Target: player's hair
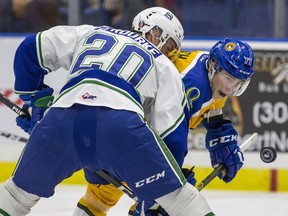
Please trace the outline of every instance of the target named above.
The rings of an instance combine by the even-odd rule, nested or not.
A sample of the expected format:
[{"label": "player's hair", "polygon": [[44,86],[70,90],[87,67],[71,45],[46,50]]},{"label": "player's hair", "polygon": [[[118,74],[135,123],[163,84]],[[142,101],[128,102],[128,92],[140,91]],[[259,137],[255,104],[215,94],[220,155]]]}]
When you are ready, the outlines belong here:
[{"label": "player's hair", "polygon": [[254,55],[252,49],[248,44],[236,39],[230,38],[224,38],[216,43],[210,50],[209,57],[208,61],[213,61],[215,65],[213,69],[216,73],[223,69],[227,72],[232,76],[238,79],[243,81],[243,84],[235,91],[233,95],[238,96],[244,92],[247,87],[254,72]]},{"label": "player's hair", "polygon": [[140,33],[144,38],[147,33],[156,28],[159,28],[162,32],[159,38],[160,42],[157,47],[161,49],[168,39],[172,38],[180,51],[181,43],[184,37],[184,32],[183,28],[181,24],[175,15],[170,11],[164,8],[160,7],[152,7],[142,11],[134,17],[132,24],[132,30]]}]

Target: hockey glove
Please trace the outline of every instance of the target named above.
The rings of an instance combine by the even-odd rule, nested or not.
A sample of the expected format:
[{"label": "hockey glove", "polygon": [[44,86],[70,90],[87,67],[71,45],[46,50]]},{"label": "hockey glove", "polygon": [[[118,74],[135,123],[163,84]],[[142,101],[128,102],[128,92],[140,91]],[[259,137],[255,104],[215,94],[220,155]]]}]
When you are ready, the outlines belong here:
[{"label": "hockey glove", "polygon": [[227,174],[221,173],[218,177],[227,183],[231,181],[236,175],[239,169],[243,166],[244,156],[237,143],[238,134],[231,123],[226,121],[219,127],[215,129],[208,129],[206,136],[206,148],[210,151],[211,165],[215,168],[221,164],[224,164],[227,170]]},{"label": "hockey glove", "polygon": [[31,118],[23,116],[19,116],[16,118],[16,122],[19,127],[29,134],[30,134],[36,123],[41,120],[47,108],[48,108],[52,105],[54,97],[52,96],[53,92],[53,88],[48,87],[38,91],[33,95],[29,94],[22,95],[18,96],[23,100],[24,104],[22,108],[24,110],[31,115]]},{"label": "hockey glove", "polygon": [[[128,216],[142,216],[144,213],[145,211],[145,216],[169,216],[167,212],[158,204],[154,202],[153,203],[141,202],[140,203],[136,203],[130,207],[129,211]],[[144,207],[144,211],[143,213],[143,209]]]},{"label": "hockey glove", "polygon": [[188,182],[194,186],[196,185],[196,183],[195,174],[193,170],[194,169],[194,165],[193,167],[189,169],[190,168],[182,168],[182,172],[184,175],[187,181]]}]

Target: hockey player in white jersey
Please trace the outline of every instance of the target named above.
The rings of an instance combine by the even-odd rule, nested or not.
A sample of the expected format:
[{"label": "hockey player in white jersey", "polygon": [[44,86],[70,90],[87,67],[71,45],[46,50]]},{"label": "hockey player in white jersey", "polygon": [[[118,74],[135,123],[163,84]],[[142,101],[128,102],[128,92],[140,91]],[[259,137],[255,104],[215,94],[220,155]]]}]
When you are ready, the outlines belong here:
[{"label": "hockey player in white jersey", "polygon": [[[32,109],[31,120],[18,119],[18,124],[27,126],[26,131],[30,133],[30,138],[13,175],[0,188],[0,214],[15,216],[27,215],[40,198],[53,196],[55,186],[81,168],[92,171],[105,170],[121,181],[125,181],[141,201],[157,201],[170,215],[189,216],[214,215],[204,197],[191,184],[187,183],[178,165],[182,163],[187,152],[187,140],[189,111],[181,79],[174,65],[161,53],[159,49],[169,52],[180,47],[183,36],[183,29],[179,22],[179,28],[174,28],[172,34],[153,35],[161,30],[157,26],[146,33],[151,35],[151,40],[158,40],[157,47],[135,32],[116,29],[106,26],[59,26],[26,38],[17,49],[14,62],[15,80],[15,90],[25,102],[24,108]],[[69,79],[62,89],[59,96],[43,117],[43,112],[52,100],[52,89],[44,84],[45,75],[61,67],[69,71]],[[166,22],[176,22],[173,13],[165,12]],[[145,119],[146,115],[149,120],[149,125]],[[138,22],[140,26],[147,24]]]},{"label": "hockey player in white jersey", "polygon": [[[123,194],[117,187],[101,178],[96,174],[85,170],[86,178],[89,178],[89,183],[85,194],[79,201],[73,215],[78,216],[85,216],[90,215],[105,216],[111,207],[114,206]],[[140,33],[144,37],[145,37],[154,44],[156,44],[159,42],[154,38],[160,38],[161,34],[155,34],[158,30],[162,33],[162,37],[170,38],[168,36],[169,34],[173,38],[177,38],[177,35],[173,36],[173,35],[178,33],[177,29],[181,28],[178,20],[174,18],[170,21],[166,22],[167,18],[166,16],[168,11],[164,8],[158,7],[153,7],[142,11],[134,17],[132,24],[132,29]],[[186,167],[181,169],[186,178],[187,181],[193,185],[195,185],[196,181],[194,177],[194,172],[190,172],[192,171]],[[171,51],[166,49],[160,48],[163,46],[163,42],[157,45],[161,52],[172,60],[176,57],[179,50],[175,49],[176,52],[169,52]],[[181,148],[181,146],[174,146],[170,145],[171,153],[176,155],[178,151],[177,148]],[[147,216],[150,212],[149,206],[146,201],[145,205],[145,209],[149,210],[149,212],[144,212]],[[148,123],[153,120],[148,117],[149,113],[146,113],[146,118]],[[177,161],[179,166],[182,167],[183,159]],[[154,30],[153,36],[149,33],[153,28]]]},{"label": "hockey player in white jersey", "polygon": [[[209,53],[202,51],[187,52],[183,51],[173,57],[173,63],[181,74],[185,86],[186,94],[191,105],[190,113],[191,117],[189,125],[190,129],[195,129],[202,123],[207,130],[206,143],[211,156],[211,163],[214,168],[220,163],[224,163],[228,171],[228,175],[219,177],[226,183],[232,181],[242,166],[244,158],[242,153],[238,146],[237,139],[238,134],[229,120],[223,119],[222,111],[227,99],[230,94],[239,96],[246,88],[254,72],[254,59],[252,50],[249,45],[229,37],[216,43]],[[80,199],[74,212],[73,216],[86,216],[90,215],[105,216],[109,210],[117,203],[123,193],[113,185],[109,184],[105,181],[100,182],[98,181],[93,184],[88,184],[85,195]],[[139,22],[145,22],[150,24],[137,29],[144,34],[150,30],[154,25],[159,25],[164,31],[172,27],[165,28],[161,19],[146,20],[147,15],[151,13],[149,10],[145,10],[136,16],[133,22],[133,29]],[[225,145],[217,145],[212,148],[208,145],[209,141],[224,136],[236,138],[225,142]],[[137,206],[137,212],[133,206],[130,210],[129,215],[139,215],[142,203]],[[146,215],[154,215],[158,211],[157,206],[153,206],[152,209],[145,211]],[[196,182],[193,171],[186,179],[194,186]],[[149,208],[152,204],[145,203],[145,209]],[[182,172],[187,173],[188,169],[182,169]],[[216,60],[219,61],[216,68]],[[237,85],[233,85],[235,79]],[[220,71],[225,68],[224,72]]]}]

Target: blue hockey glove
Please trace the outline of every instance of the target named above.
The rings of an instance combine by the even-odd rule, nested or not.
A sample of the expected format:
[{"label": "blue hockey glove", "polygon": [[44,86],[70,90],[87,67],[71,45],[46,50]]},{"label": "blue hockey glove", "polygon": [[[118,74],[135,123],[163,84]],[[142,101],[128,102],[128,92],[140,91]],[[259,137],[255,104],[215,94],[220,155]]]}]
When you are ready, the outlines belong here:
[{"label": "blue hockey glove", "polygon": [[193,170],[194,169],[194,165],[193,167],[189,169],[190,168],[182,168],[182,171],[187,181],[188,182],[194,186],[196,185],[196,183],[195,174]]},{"label": "blue hockey glove", "polygon": [[129,211],[128,216],[139,216],[143,215],[143,207],[145,210],[145,216],[160,216],[158,215],[165,216],[169,216],[169,214],[160,206],[156,203],[155,202],[151,203],[144,202],[144,205],[143,202],[139,202],[141,203],[136,203],[130,207]]},{"label": "blue hockey glove", "polygon": [[215,129],[208,129],[206,136],[206,147],[210,153],[211,163],[214,168],[221,164],[223,164],[226,166],[227,172],[226,174],[221,173],[218,177],[227,183],[231,181],[236,175],[239,169],[243,166],[244,156],[237,143],[238,134],[231,123],[224,122],[221,126]]},{"label": "blue hockey glove", "polygon": [[19,116],[16,118],[16,122],[18,126],[26,132],[30,134],[36,123],[40,120],[41,120],[47,108],[48,108],[52,105],[54,97],[53,96],[53,89],[49,87],[48,87],[36,92],[35,95],[27,94],[18,96],[23,100],[24,104],[22,108],[22,109],[30,113],[31,117],[31,118],[23,116]]}]

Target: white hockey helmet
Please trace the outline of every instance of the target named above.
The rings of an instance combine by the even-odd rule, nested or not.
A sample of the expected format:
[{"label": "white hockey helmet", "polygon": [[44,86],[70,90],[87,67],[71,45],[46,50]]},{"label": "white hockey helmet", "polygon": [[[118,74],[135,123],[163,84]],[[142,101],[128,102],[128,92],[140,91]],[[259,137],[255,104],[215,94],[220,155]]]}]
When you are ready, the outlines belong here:
[{"label": "white hockey helmet", "polygon": [[155,27],[159,27],[162,31],[162,33],[160,37],[160,42],[157,47],[161,49],[162,47],[166,42],[171,37],[176,44],[178,49],[180,50],[182,39],[183,41],[184,35],[184,31],[182,26],[180,22],[174,14],[170,11],[162,7],[152,7],[146,9],[142,11],[134,17],[132,24],[132,28],[133,30],[141,33],[144,38],[145,34],[149,32]]}]

